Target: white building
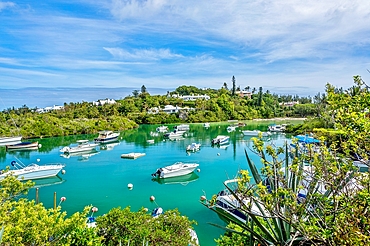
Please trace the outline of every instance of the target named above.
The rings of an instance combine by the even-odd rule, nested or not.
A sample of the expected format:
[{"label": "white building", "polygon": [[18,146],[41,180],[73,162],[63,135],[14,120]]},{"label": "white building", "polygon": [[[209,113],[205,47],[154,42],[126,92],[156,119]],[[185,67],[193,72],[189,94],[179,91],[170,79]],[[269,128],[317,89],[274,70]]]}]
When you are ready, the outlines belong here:
[{"label": "white building", "polygon": [[235,93],[241,97],[248,97],[250,100],[252,96],[252,92],[243,90],[241,91],[236,91]]},{"label": "white building", "polygon": [[184,100],[185,101],[194,101],[198,99],[202,99],[209,100],[210,98],[210,96],[206,95],[186,95],[182,96],[177,94],[174,94],[173,97],[179,98]]},{"label": "white building", "polygon": [[178,106],[169,105],[165,105],[164,108],[160,108],[154,107],[148,110],[147,113],[154,114],[156,114],[160,112],[164,112],[169,114],[173,113],[177,113],[181,110],[183,111],[187,111],[194,110],[194,108],[190,108],[186,107],[183,108]]},{"label": "white building", "polygon": [[299,104],[299,102],[297,101],[290,101],[292,102],[287,102],[279,103],[280,106],[284,106],[291,107],[297,104]]},{"label": "white building", "polygon": [[109,98],[105,99],[100,99],[97,101],[93,101],[92,104],[96,106],[101,106],[105,104],[114,104],[117,102],[113,99],[108,99]]},{"label": "white building", "polygon": [[36,112],[41,113],[52,112],[50,111],[56,110],[60,110],[64,109],[64,106],[53,105],[52,107],[48,106],[50,107],[40,108],[36,109]]}]

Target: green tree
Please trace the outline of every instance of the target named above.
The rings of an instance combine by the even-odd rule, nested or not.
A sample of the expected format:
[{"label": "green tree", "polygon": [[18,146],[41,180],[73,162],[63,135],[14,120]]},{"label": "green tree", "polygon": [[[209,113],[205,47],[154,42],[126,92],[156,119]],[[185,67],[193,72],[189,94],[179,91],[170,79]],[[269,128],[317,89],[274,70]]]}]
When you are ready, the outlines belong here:
[{"label": "green tree", "polygon": [[147,93],[147,90],[144,84],[143,86],[142,84],[141,89],[141,93]]},{"label": "green tree", "polygon": [[[320,138],[321,142],[319,147],[310,144],[306,144],[306,149],[298,148],[289,150],[287,142],[283,147],[269,145],[265,146],[264,142],[258,138],[254,138],[253,150],[261,156],[263,167],[259,172],[246,151],[246,158],[252,174],[253,180],[247,171],[241,170],[237,189],[228,188],[229,192],[243,205],[237,208],[248,216],[247,222],[243,223],[237,219],[232,220],[238,227],[230,225],[226,230],[233,234],[227,234],[218,240],[219,245],[228,245],[231,239],[251,245],[368,245],[370,241],[370,234],[367,229],[370,225],[370,213],[367,208],[370,200],[370,183],[368,172],[360,173],[351,158],[351,153],[360,153],[366,157],[370,146],[368,140],[370,125],[367,115],[370,98],[370,94],[366,85],[359,76],[355,76],[355,86],[346,91],[338,90],[331,85],[327,85],[328,102],[329,108],[327,114],[331,116],[335,123],[335,127],[342,138],[330,139],[328,146],[328,136]],[[213,198],[209,203],[214,203]]]},{"label": "green tree", "polygon": [[232,78],[232,91],[231,95],[234,96],[235,96],[236,86],[236,80],[234,76]]}]

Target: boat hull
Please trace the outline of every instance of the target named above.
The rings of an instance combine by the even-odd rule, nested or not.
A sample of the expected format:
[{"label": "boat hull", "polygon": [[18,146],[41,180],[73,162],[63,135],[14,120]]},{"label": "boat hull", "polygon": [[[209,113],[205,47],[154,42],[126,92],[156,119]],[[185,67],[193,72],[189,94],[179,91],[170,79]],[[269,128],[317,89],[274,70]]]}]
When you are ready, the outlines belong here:
[{"label": "boat hull", "polygon": [[271,135],[271,133],[269,132],[262,132],[258,130],[243,130],[242,132],[244,136],[254,136],[258,137],[260,133],[262,133],[262,137],[266,137]]},{"label": "boat hull", "polygon": [[229,136],[222,136],[220,135],[218,136],[212,140],[212,144],[215,145],[222,145],[230,143],[229,142],[229,138],[230,140]]},{"label": "boat hull", "polygon": [[10,145],[6,145],[6,149],[9,150],[29,150],[38,149],[39,145],[38,142],[34,142],[30,143],[31,142],[21,142],[21,143]]},{"label": "boat hull", "polygon": [[107,130],[108,131],[103,131],[99,132],[99,136],[98,137],[94,139],[95,143],[108,143],[116,141],[118,141],[118,139],[120,135],[120,133]]},{"label": "boat hull", "polygon": [[10,143],[19,142],[20,142],[22,138],[22,136],[17,136],[13,137],[0,137],[0,144]]},{"label": "boat hull", "polygon": [[11,174],[18,177],[17,178],[17,179],[22,180],[29,180],[45,178],[56,176],[62,169],[65,166],[61,164],[39,166],[35,164],[35,165],[28,166],[24,168],[15,170],[10,170],[9,172],[1,174],[0,176],[0,180],[4,179],[6,176]]},{"label": "boat hull", "polygon": [[175,164],[161,168],[157,169],[157,171],[156,172],[152,174],[152,176],[160,178],[168,178],[181,176],[186,175],[194,171],[199,165],[200,164],[194,163],[187,164],[185,163],[175,163]]}]

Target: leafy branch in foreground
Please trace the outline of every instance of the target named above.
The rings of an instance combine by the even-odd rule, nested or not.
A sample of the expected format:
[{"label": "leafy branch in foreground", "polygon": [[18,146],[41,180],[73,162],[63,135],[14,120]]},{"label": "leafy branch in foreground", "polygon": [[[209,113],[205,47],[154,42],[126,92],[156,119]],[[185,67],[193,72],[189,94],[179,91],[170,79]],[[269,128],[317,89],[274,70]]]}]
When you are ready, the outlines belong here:
[{"label": "leafy branch in foreground", "polygon": [[[236,188],[225,187],[229,194],[236,201],[234,207],[227,210],[214,205],[219,196],[216,196],[206,205],[222,215],[227,215],[232,224],[225,228],[228,233],[217,241],[219,245],[229,245],[230,237],[245,245],[370,245],[370,216],[368,208],[370,200],[370,180],[368,172],[361,173],[351,158],[352,153],[360,153],[364,158],[361,164],[369,165],[368,159],[370,147],[369,142],[370,123],[368,110],[370,106],[370,94],[368,88],[359,77],[355,75],[355,86],[346,91],[338,90],[331,86],[327,86],[329,109],[327,113],[333,120],[336,128],[341,133],[340,138],[327,140],[322,136],[319,147],[309,144],[294,150],[289,149],[287,142],[282,148],[271,145],[265,146],[261,139],[254,138],[254,150],[261,158],[263,168],[258,170],[245,150],[246,157],[253,179],[249,177],[248,172],[242,171]],[[229,215],[233,209],[241,212],[246,216],[244,221]]]}]

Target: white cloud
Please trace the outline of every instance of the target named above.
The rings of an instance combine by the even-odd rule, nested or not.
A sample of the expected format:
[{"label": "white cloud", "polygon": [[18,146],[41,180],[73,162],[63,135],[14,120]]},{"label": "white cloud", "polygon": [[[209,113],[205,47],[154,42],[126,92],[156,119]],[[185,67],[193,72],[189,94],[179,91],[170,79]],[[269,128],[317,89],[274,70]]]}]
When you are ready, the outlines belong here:
[{"label": "white cloud", "polygon": [[0,12],[5,9],[7,8],[14,7],[15,5],[15,3],[11,2],[0,2]]},{"label": "white cloud", "polygon": [[[259,49],[264,59],[270,61],[298,57],[321,57],[323,51],[320,47],[344,42],[356,45],[361,38],[369,42],[368,37],[360,33],[370,33],[370,1],[356,0],[329,1],[315,0],[302,1],[290,0],[256,0],[252,1],[236,0],[197,1],[193,0],[186,1],[176,0],[150,0],[146,1],[138,0],[114,0],[111,9],[111,13],[125,24],[134,21],[138,27],[150,25],[152,30],[156,27],[159,33],[161,29],[174,36],[181,36],[198,37],[198,40],[218,39],[233,43],[244,48],[244,52],[248,53],[248,48]],[[336,50],[326,49],[325,56],[335,56]]]},{"label": "white cloud", "polygon": [[104,49],[110,53],[113,57],[123,60],[157,60],[168,59],[179,58],[183,57],[182,55],[173,53],[168,49],[136,49],[131,52],[125,50],[121,48],[112,48],[104,47]]}]

